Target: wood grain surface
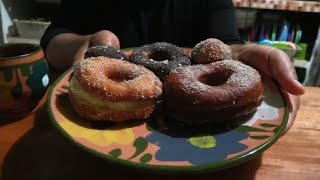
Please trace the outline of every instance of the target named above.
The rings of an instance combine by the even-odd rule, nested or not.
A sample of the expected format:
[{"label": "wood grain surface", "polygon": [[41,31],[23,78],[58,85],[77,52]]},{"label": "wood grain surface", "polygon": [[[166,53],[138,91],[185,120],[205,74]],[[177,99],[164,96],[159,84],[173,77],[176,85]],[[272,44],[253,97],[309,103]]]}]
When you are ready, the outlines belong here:
[{"label": "wood grain surface", "polygon": [[320,88],[312,87],[306,87],[306,91],[305,95],[301,96],[301,103],[295,123],[288,133],[280,138],[273,146],[257,157],[242,164],[226,169],[206,174],[192,175],[175,175],[155,174],[116,166],[107,162],[80,149],[69,141],[50,124],[45,105],[35,113],[23,119],[12,121],[0,121],[0,179],[8,180],[15,179],[85,179],[116,178],[145,179],[176,179],[180,178],[187,179],[193,179],[197,178],[206,179],[240,179],[249,180],[253,179],[264,180],[269,180],[274,179],[279,180],[295,179],[300,180],[320,180]]}]

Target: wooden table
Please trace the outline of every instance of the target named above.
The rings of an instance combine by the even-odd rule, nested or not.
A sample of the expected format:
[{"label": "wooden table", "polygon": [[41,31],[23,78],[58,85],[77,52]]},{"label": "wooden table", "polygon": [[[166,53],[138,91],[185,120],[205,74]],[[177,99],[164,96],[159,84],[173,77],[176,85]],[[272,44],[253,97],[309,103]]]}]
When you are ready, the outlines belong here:
[{"label": "wooden table", "polygon": [[294,125],[286,135],[282,137],[270,148],[261,155],[240,165],[227,169],[208,174],[196,175],[158,175],[149,173],[135,172],[130,169],[125,169],[122,167],[117,167],[82,150],[71,143],[59,132],[53,127],[49,121],[45,107],[41,108],[37,112],[25,118],[12,122],[0,122],[0,173],[5,180],[18,179],[91,179],[119,177],[134,179],[179,179],[177,178],[192,179],[198,178],[205,179],[243,179],[247,180],[254,179],[264,179],[268,180],[275,179],[297,179],[307,180],[309,179],[320,180],[320,88],[310,87],[306,87],[306,94],[301,97],[301,106]]}]

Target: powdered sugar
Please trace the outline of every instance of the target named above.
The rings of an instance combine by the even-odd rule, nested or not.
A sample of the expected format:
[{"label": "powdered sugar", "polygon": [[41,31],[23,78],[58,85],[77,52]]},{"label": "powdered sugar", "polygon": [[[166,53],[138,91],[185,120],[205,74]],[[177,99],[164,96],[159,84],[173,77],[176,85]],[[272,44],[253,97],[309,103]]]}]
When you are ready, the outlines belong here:
[{"label": "powdered sugar", "polygon": [[195,45],[195,46],[192,50],[192,59],[196,62],[200,64],[205,64],[213,62],[227,59],[231,59],[231,48],[227,45],[225,44],[221,41],[217,39],[213,38],[209,38]]},{"label": "powdered sugar", "polygon": [[160,81],[151,71],[147,69],[142,66],[136,65],[132,63],[115,59],[102,57],[95,57],[93,58],[89,58],[83,61],[76,67],[75,71],[75,76],[88,92],[95,94],[103,99],[106,99],[112,101],[117,101],[121,100],[134,101],[141,99],[155,98],[162,94],[162,85]]},{"label": "powdered sugar", "polygon": [[[232,60],[222,60],[224,61],[215,62],[210,64],[202,65],[187,66],[178,68],[172,71],[172,74],[175,74],[180,77],[176,79],[178,79],[180,88],[187,94],[200,94],[207,93],[210,91],[214,91],[218,89],[217,86],[214,86],[204,83],[199,80],[201,76],[210,76],[207,78],[215,78],[214,73],[227,73],[223,76],[228,76],[228,71],[231,71],[231,75],[227,78],[226,82],[225,82],[218,86],[227,85],[231,85],[235,87],[244,88],[249,88],[253,86],[261,81],[261,77],[259,73],[253,68],[242,63],[238,61]],[[214,75],[211,77],[212,73]]]},{"label": "powdered sugar", "polygon": [[227,68],[232,69],[234,72],[230,77],[227,82],[227,83],[232,84],[230,83],[235,84],[242,87],[250,87],[256,84],[260,81],[261,81],[261,77],[259,73],[253,68],[238,61],[230,60],[223,60],[225,61],[221,61],[220,63]]}]

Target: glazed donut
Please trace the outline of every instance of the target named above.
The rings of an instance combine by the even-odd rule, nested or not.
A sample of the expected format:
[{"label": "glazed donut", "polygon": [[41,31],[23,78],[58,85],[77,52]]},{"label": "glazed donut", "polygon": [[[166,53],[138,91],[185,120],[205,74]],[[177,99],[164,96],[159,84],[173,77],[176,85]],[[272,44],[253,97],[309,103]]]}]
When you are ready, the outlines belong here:
[{"label": "glazed donut", "polygon": [[213,38],[210,38],[203,41],[202,41],[195,45],[191,52],[191,60],[198,64],[207,64],[212,62],[219,61],[232,58],[231,49],[228,45],[217,39]]},{"label": "glazed donut", "polygon": [[209,123],[219,123],[228,122],[250,114],[260,105],[263,99],[263,87],[260,74],[254,69],[238,61],[230,60],[225,60],[207,64],[181,67],[171,71],[163,84],[163,92],[165,107],[167,111],[173,118],[191,125]]},{"label": "glazed donut", "polygon": [[85,53],[84,58],[86,59],[92,57],[96,57],[101,56],[113,58],[118,59],[127,60],[127,59],[126,55],[119,50],[113,47],[114,46],[106,45],[101,45],[97,46],[93,46],[88,49]]},{"label": "glazed donut", "polygon": [[84,118],[95,121],[108,121],[119,122],[134,119],[141,119],[149,117],[155,107],[155,103],[162,93],[162,82],[151,71],[141,66],[136,65],[127,61],[120,61],[116,59],[104,57],[94,57],[84,60],[77,65],[74,70],[74,76],[70,79],[69,95],[71,103],[77,113]]},{"label": "glazed donut", "polygon": [[155,42],[157,43],[149,44],[145,45],[139,48],[134,49],[129,59],[132,62],[136,64],[142,65],[154,72],[160,79],[162,81],[164,80],[166,75],[173,69],[182,66],[190,65],[191,63],[190,59],[189,59],[187,54],[180,48],[176,45],[164,42]]}]

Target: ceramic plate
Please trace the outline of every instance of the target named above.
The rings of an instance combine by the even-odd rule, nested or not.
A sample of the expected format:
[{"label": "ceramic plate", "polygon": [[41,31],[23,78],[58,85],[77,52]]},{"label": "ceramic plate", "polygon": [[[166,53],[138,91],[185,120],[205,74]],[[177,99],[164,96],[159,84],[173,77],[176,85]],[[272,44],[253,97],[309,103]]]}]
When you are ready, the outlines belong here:
[{"label": "ceramic plate", "polygon": [[72,71],[72,69],[61,76],[53,85],[49,95],[49,104],[48,108],[51,119],[58,129],[70,140],[89,152],[97,155],[111,162],[144,170],[171,173],[199,173],[218,170],[239,164],[261,153],[275,143],[283,132],[287,123],[288,112],[286,103],[281,92],[274,82],[268,79],[264,79],[264,94],[265,98],[263,102],[256,112],[246,119],[233,124],[192,128],[179,123],[167,117],[166,114],[159,109],[155,111],[151,118],[127,123],[116,124],[108,123],[92,123],[85,120],[78,116],[71,106],[68,96],[69,79]]}]

